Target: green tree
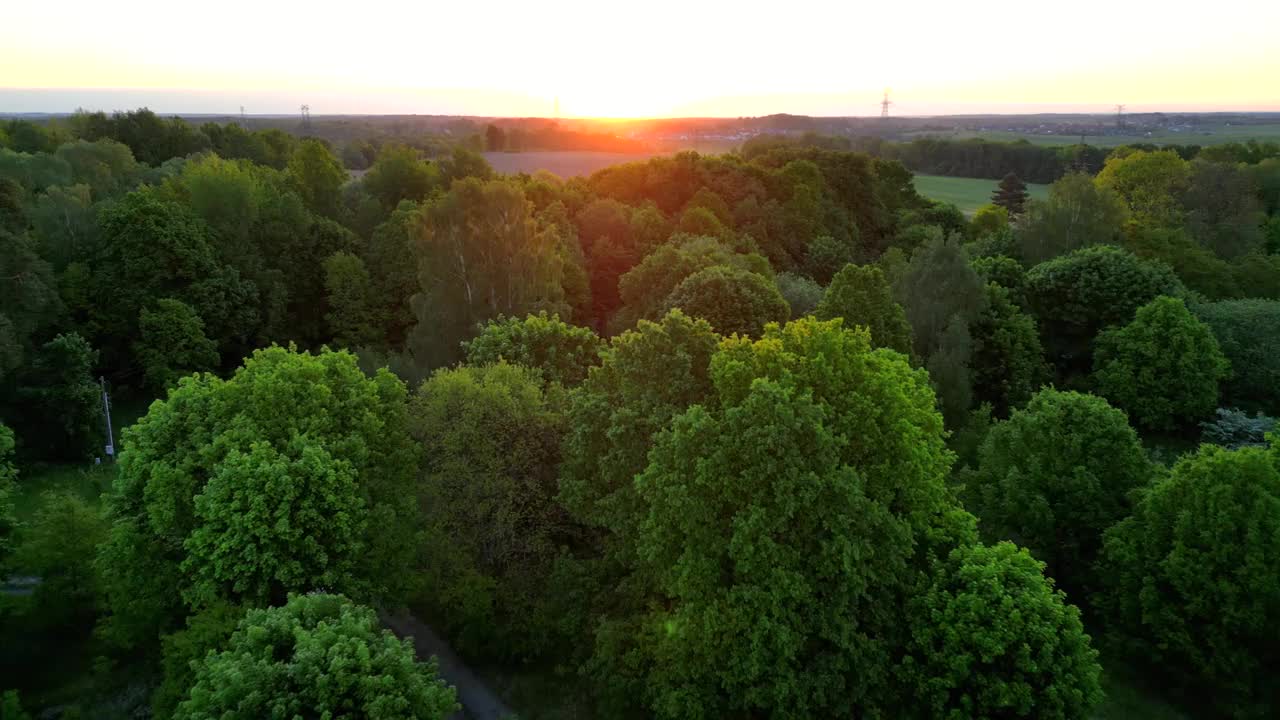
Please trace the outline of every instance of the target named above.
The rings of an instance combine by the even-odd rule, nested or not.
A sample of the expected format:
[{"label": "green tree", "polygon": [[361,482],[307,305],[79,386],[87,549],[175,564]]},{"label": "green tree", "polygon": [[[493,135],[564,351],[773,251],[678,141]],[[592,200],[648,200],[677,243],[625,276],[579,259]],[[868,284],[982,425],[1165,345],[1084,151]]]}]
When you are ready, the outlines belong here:
[{"label": "green tree", "polygon": [[1029,203],[1026,217],[1017,232],[1019,254],[1023,260],[1032,265],[1093,245],[1113,243],[1119,236],[1128,213],[1123,201],[1110,187],[1094,182],[1090,175],[1082,173],[1069,173],[1050,185],[1048,197],[1045,201],[1034,200]]},{"label": "green tree", "polygon": [[427,601],[465,652],[502,658],[523,658],[533,655],[553,641],[555,619],[542,612],[545,596],[555,591],[547,581],[560,544],[569,537],[568,516],[555,501],[561,439],[565,430],[560,388],[544,389],[542,377],[536,371],[504,363],[493,365],[439,370],[422,385],[410,409],[412,433],[425,449],[420,488],[428,535],[422,553]]},{"label": "green tree", "polygon": [[995,283],[989,283],[986,288],[987,300],[983,310],[970,326],[971,348],[970,360],[975,403],[989,403],[997,416],[1005,418],[1011,408],[1019,406],[1027,400],[1049,376],[1035,320],[1016,306],[1009,290]]},{"label": "green tree", "polygon": [[1106,533],[1100,576],[1107,579],[1106,608],[1115,625],[1139,640],[1144,665],[1187,690],[1187,694],[1224,717],[1251,718],[1273,717],[1280,704],[1272,670],[1280,661],[1280,648],[1272,641],[1280,632],[1280,468],[1275,449],[1244,448],[1232,451],[1204,444],[1196,453],[1182,457],[1168,476],[1140,496],[1133,514]]},{"label": "green tree", "polygon": [[0,324],[8,329],[2,342],[8,347],[0,358],[0,379],[21,364],[23,355],[31,349],[33,333],[49,325],[57,316],[62,307],[52,269],[40,256],[27,237],[13,234],[0,228]]},{"label": "green tree", "polygon": [[694,319],[675,309],[657,322],[641,321],[636,328],[614,337],[601,353],[601,363],[571,395],[570,426],[564,445],[564,461],[560,483],[560,501],[582,524],[623,533],[636,522],[638,504],[632,479],[644,469],[653,437],[667,426],[672,418],[707,397],[711,389],[709,373],[710,358],[721,339],[705,320]]},{"label": "green tree", "polygon": [[15,565],[25,573],[39,577],[41,581],[34,591],[32,613],[45,632],[55,635],[73,628],[82,628],[93,621],[99,608],[100,582],[93,558],[98,546],[106,539],[108,524],[96,507],[90,506],[77,495],[67,492],[51,492],[43,495],[40,508],[29,525],[24,528],[23,540],[14,557]]},{"label": "green tree", "polygon": [[1187,226],[1191,234],[1202,245],[1221,258],[1231,259],[1263,249],[1262,224],[1265,218],[1259,206],[1257,188],[1249,171],[1245,168],[1226,163],[1210,162],[1198,159],[1190,164],[1190,174],[1182,202],[1187,211]]},{"label": "green tree", "polygon": [[339,347],[352,348],[374,346],[384,343],[386,339],[383,329],[385,325],[379,311],[384,309],[376,300],[372,281],[364,263],[359,256],[350,253],[340,252],[329,257],[324,263],[326,295],[329,310],[324,317],[335,342]]},{"label": "green tree", "polygon": [[667,307],[667,300],[682,281],[700,271],[716,265],[731,266],[771,278],[772,272],[767,260],[756,253],[740,253],[720,239],[707,237],[677,234],[647,256],[637,265],[621,277],[618,286],[622,305],[610,324],[611,329],[618,332],[634,327],[640,319],[655,320],[662,317]]},{"label": "green tree", "polygon": [[[647,703],[658,717],[713,717],[759,714],[785,718],[872,713],[889,701],[887,668],[902,630],[900,608],[911,581],[914,551],[923,549],[931,523],[954,507],[942,482],[950,462],[928,380],[899,354],[872,348],[866,330],[842,330],[839,323],[802,319],[783,326],[770,326],[761,340],[727,339],[711,362],[717,402],[693,407],[675,419],[650,452],[648,468],[634,481],[644,509],[635,537],[638,582],[649,592],[646,612],[633,619],[635,654],[617,657],[607,630],[597,636],[597,659],[607,666],[650,658],[643,686]],[[890,416],[897,425],[894,434],[877,431]],[[850,565],[852,555],[866,560]]]},{"label": "green tree", "polygon": [[1239,279],[1234,275],[1232,266],[1204,247],[1196,243],[1184,228],[1137,228],[1126,234],[1123,245],[1141,258],[1167,264],[1187,287],[1211,299],[1233,298],[1241,295]]},{"label": "green tree", "polygon": [[174,720],[249,720],[253,718],[352,715],[373,720],[442,720],[457,709],[454,690],[438,679],[435,662],[421,663],[415,659],[412,639],[397,639],[381,626],[373,610],[356,605],[337,594],[292,595],[285,606],[248,612],[225,649],[198,662],[189,696],[178,706]]},{"label": "green tree", "polygon": [[140,337],[133,351],[143,368],[145,383],[154,390],[162,391],[175,385],[179,378],[199,372],[211,370],[220,363],[215,343],[205,336],[203,321],[189,305],[170,298],[161,298],[150,307],[143,308],[139,323]]},{"label": "green tree", "polygon": [[1026,270],[1017,260],[1005,255],[991,255],[972,258],[969,263],[984,284],[995,283],[1009,292],[1010,299],[1014,301],[1019,307],[1025,307],[1025,296]]},{"label": "green tree", "polygon": [[421,233],[413,247],[418,273],[418,292],[411,301],[417,321],[410,342],[415,354],[437,367],[460,359],[462,342],[472,336],[478,324],[499,316],[519,316],[544,310],[566,316],[572,311],[565,299],[563,284],[563,256],[559,253],[561,237],[555,227],[539,228],[531,215],[529,202],[518,184],[503,180],[484,181],[471,177],[455,183],[451,191],[424,206]]},{"label": "green tree", "polygon": [[913,633],[901,671],[913,686],[908,705],[919,707],[916,716],[954,720],[973,718],[1038,718],[1064,720],[1086,720],[1103,698],[1098,657],[1083,629],[1079,611],[1043,576],[1043,564],[1009,542],[989,546],[975,545],[958,547],[935,569],[922,592],[909,602]]},{"label": "green tree", "polygon": [[1141,260],[1129,252],[1110,246],[1084,248],[1035,266],[1027,273],[1026,290],[1029,309],[1037,320],[1044,345],[1050,359],[1063,373],[1084,372],[1089,368],[1094,337],[1106,327],[1125,324],[1132,320],[1138,308],[1160,295],[1181,295],[1181,284],[1171,269],[1160,263]]},{"label": "green tree", "polygon": [[1223,353],[1230,363],[1232,373],[1222,386],[1224,402],[1229,405],[1260,408],[1274,415],[1280,415],[1280,300],[1233,300],[1194,305],[1194,313],[1210,327]]},{"label": "green tree", "polygon": [[769,322],[785,322],[790,317],[790,309],[772,279],[753,272],[732,266],[716,265],[701,270],[685,278],[672,290],[665,303],[665,310],[678,308],[693,317],[706,319],[717,332],[724,335],[740,334],[757,338]]},{"label": "green tree", "polygon": [[207,374],[185,379],[125,433],[119,476],[111,500],[113,529],[100,554],[110,612],[106,636],[125,645],[135,645],[171,628],[185,606],[195,610],[221,600],[254,604],[281,602],[290,591],[327,587],[371,597],[404,595],[415,537],[413,482],[418,452],[408,432],[405,386],[384,370],[366,378],[350,354],[324,351],[317,355],[274,347],[255,352],[228,381]]},{"label": "green tree", "polygon": [[1147,151],[1135,150],[1128,152],[1112,152],[1095,181],[1102,187],[1113,191],[1126,203],[1135,224],[1157,227],[1175,227],[1182,224],[1184,213],[1180,199],[1188,186],[1190,175],[1188,163],[1172,150]]},{"label": "green tree", "polygon": [[20,700],[19,694],[17,690],[5,690],[0,696],[0,720],[31,720],[31,716],[23,710]]},{"label": "green tree", "polygon": [[968,236],[972,241],[995,235],[1009,228],[1010,216],[1009,210],[1002,206],[995,204],[988,204],[978,208],[975,212],[968,228]]},{"label": "green tree", "polygon": [[848,264],[835,275],[813,314],[818,320],[830,320],[838,317],[843,318],[845,327],[861,326],[867,328],[874,346],[887,347],[907,355],[912,353],[911,329],[902,306],[894,301],[889,283],[879,267]]},{"label": "green tree", "polygon": [[823,287],[809,277],[789,272],[778,273],[775,279],[779,290],[791,309],[791,315],[796,318],[811,314],[823,299],[824,293]]},{"label": "green tree", "polygon": [[1008,420],[992,425],[979,450],[976,471],[964,474],[963,501],[979,518],[983,534],[990,540],[1007,539],[1027,548],[1048,566],[1048,572],[1072,595],[1096,588],[1091,568],[1101,548],[1103,532],[1129,514],[1129,492],[1148,483],[1155,472],[1125,414],[1097,396],[1047,389],[1039,391],[1022,410],[1013,410]]},{"label": "green tree", "polygon": [[1018,216],[1022,214],[1026,203],[1029,197],[1025,183],[1014,173],[1010,172],[1005,175],[998,184],[997,189],[993,192],[991,201],[993,205],[1004,208],[1010,216]]},{"label": "green tree", "polygon": [[599,364],[604,342],[590,329],[567,324],[557,316],[542,313],[529,315],[523,319],[499,317],[486,323],[475,338],[464,344],[466,362],[471,365],[486,365],[504,361],[525,367],[539,374],[544,382],[557,382],[567,387],[578,385],[586,378],[589,370]]},{"label": "green tree", "polygon": [[1159,297],[1138,310],[1134,321],[1123,327],[1104,331],[1098,336],[1093,379],[1101,394],[1131,415],[1137,424],[1151,429],[1164,430],[1205,418],[1217,406],[1220,382],[1229,375],[1230,365],[1209,327],[1195,317],[1179,298]]},{"label": "green tree", "polygon": [[437,168],[428,162],[421,160],[418,151],[408,146],[388,144],[382,147],[375,161],[360,181],[371,195],[378,199],[387,211],[393,210],[404,200],[423,201],[439,183],[439,174]]},{"label": "green tree", "polygon": [[101,447],[102,433],[101,403],[98,384],[94,379],[93,371],[99,354],[78,333],[59,334],[37,350],[31,364],[20,376],[17,403],[24,425],[24,450],[41,459],[83,459],[94,456]]},{"label": "green tree", "polygon": [[0,422],[0,572],[6,572],[8,561],[16,546],[16,538],[19,526],[14,503],[14,498],[18,489],[16,483],[18,472],[12,461],[15,445],[15,438],[11,429]]},{"label": "green tree", "polygon": [[904,307],[912,332],[912,347],[914,354],[928,369],[950,427],[962,422],[972,404],[972,340],[969,328],[982,311],[986,300],[985,287],[972,267],[958,236],[947,238],[935,236],[914,252],[902,278],[895,287],[896,295]]},{"label": "green tree", "polygon": [[311,211],[329,218],[338,218],[341,205],[341,188],[349,179],[348,172],[325,144],[318,140],[308,138],[302,140],[288,161],[288,171],[291,184]]},{"label": "green tree", "polygon": [[162,636],[160,663],[163,679],[151,696],[152,716],[162,719],[171,718],[179,705],[195,682],[196,674],[193,665],[211,653],[223,650],[246,613],[243,607],[222,603],[217,603],[188,617],[184,628]]}]

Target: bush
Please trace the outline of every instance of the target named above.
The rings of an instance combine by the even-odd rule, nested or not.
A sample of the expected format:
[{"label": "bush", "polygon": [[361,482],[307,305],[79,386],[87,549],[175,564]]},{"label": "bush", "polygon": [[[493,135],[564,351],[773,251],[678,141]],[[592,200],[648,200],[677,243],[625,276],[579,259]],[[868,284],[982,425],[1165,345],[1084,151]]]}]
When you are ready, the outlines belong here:
[{"label": "bush", "polygon": [[1129,412],[1135,423],[1151,429],[1164,430],[1207,416],[1217,405],[1220,381],[1228,376],[1230,365],[1209,328],[1188,311],[1182,300],[1161,296],[1138,310],[1135,320],[1122,328],[1106,330],[1098,337],[1095,361],[1094,381],[1100,393],[1117,406]]},{"label": "bush", "polygon": [[1106,533],[1100,576],[1108,580],[1104,606],[1117,628],[1139,640],[1139,654],[1153,670],[1223,716],[1242,718],[1274,717],[1280,710],[1280,688],[1273,674],[1280,658],[1280,558],[1280,450],[1252,448],[1232,450],[1206,445],[1176,463],[1169,476],[1142,494],[1133,514]]}]

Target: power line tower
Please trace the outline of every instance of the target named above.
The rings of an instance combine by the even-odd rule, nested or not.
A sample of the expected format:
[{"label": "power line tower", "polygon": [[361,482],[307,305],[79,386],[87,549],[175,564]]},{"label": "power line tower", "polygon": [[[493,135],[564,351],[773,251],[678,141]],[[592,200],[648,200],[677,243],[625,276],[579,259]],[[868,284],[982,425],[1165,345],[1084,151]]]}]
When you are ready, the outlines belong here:
[{"label": "power line tower", "polygon": [[301,111],[301,121],[304,130],[311,130],[311,117],[309,105],[303,104],[300,109]]},{"label": "power line tower", "polygon": [[1125,104],[1118,104],[1115,106],[1116,110],[1116,128],[1124,128],[1124,116]]},{"label": "power line tower", "polygon": [[560,104],[560,100],[558,96],[554,100],[554,111],[555,119],[559,120],[561,116]]},{"label": "power line tower", "polygon": [[116,455],[112,422],[111,417],[111,401],[106,386],[104,378],[100,376],[100,383],[101,395],[105,424],[106,437],[105,452],[108,458],[114,460]]},{"label": "power line tower", "polygon": [[892,103],[889,98],[889,90],[885,89],[882,101],[880,104],[881,108],[881,113],[880,117],[883,119],[889,119],[889,108]]},{"label": "power line tower", "polygon": [[245,115],[245,110],[244,106],[240,106],[240,123],[242,127],[247,127]]}]

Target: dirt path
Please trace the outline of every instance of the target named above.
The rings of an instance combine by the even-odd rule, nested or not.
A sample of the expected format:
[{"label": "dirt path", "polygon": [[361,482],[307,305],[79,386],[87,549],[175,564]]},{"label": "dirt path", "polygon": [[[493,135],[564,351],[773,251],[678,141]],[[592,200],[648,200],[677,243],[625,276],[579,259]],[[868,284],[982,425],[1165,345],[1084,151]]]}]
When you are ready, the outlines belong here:
[{"label": "dirt path", "polygon": [[458,698],[466,713],[456,713],[451,720],[460,720],[465,717],[474,720],[499,720],[516,716],[456,654],[447,643],[426,624],[404,611],[393,614],[383,610],[380,614],[382,622],[399,637],[412,637],[418,657],[424,661],[433,655],[437,658],[440,676],[457,689]]}]

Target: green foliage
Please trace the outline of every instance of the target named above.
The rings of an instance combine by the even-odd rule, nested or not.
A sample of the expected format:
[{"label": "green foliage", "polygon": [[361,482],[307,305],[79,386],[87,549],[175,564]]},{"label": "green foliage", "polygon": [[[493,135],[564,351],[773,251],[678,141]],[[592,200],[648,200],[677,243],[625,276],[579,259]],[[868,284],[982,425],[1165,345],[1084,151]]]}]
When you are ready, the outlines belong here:
[{"label": "green foliage", "polygon": [[317,140],[308,138],[301,141],[288,162],[288,173],[292,184],[309,210],[325,217],[336,218],[339,214],[341,203],[341,188],[349,180],[348,172],[325,144]]},{"label": "green foliage", "polygon": [[0,574],[6,571],[8,561],[16,546],[16,536],[20,526],[15,511],[14,497],[17,492],[16,481],[18,477],[18,471],[11,462],[15,445],[14,435],[11,429],[0,422]]},{"label": "green foliage", "polygon": [[1004,287],[993,282],[987,285],[985,307],[969,327],[971,342],[970,359],[975,402],[989,403],[997,416],[1006,417],[1010,409],[1024,403],[1048,377],[1048,369],[1044,362],[1041,344],[1035,320],[1019,309],[1012,299],[1012,293]]},{"label": "green foliage", "polygon": [[542,311],[568,316],[572,313],[564,295],[560,229],[554,226],[539,228],[531,215],[530,205],[518,183],[502,180],[483,181],[471,177],[454,183],[452,190],[423,207],[421,233],[413,248],[418,274],[418,292],[411,301],[418,322],[409,341],[415,354],[434,367],[460,360],[462,342],[470,338],[479,324],[500,316],[521,316]]},{"label": "green foliage", "polygon": [[502,363],[494,365],[439,370],[422,385],[410,409],[412,433],[426,450],[419,488],[429,533],[422,551],[426,600],[465,653],[511,659],[532,656],[555,640],[549,626],[555,621],[540,612],[548,596],[560,590],[547,582],[560,544],[568,535],[568,515],[554,502],[561,439],[565,431],[561,392],[554,386],[544,391],[543,378],[534,370]]},{"label": "green foliage", "polygon": [[1062,372],[1079,372],[1088,369],[1095,336],[1105,328],[1130,322],[1138,308],[1160,295],[1180,295],[1182,285],[1171,270],[1163,264],[1141,260],[1129,252],[1110,246],[1097,246],[1084,248],[1035,266],[1027,273],[1026,290],[1029,309],[1037,320],[1046,351]]},{"label": "green foliage", "polygon": [[868,329],[873,346],[890,348],[906,355],[912,352],[911,329],[902,306],[894,301],[889,284],[880,268],[875,266],[861,266],[848,264],[835,275],[813,314],[819,320],[843,318],[845,327],[861,326]]},{"label": "green foliage", "polygon": [[100,450],[103,437],[100,390],[92,375],[99,355],[85,339],[74,333],[58,335],[37,350],[29,368],[21,375],[17,403],[24,424],[23,453],[42,459],[83,459],[94,456]]},{"label": "green foliage", "polygon": [[768,261],[754,253],[743,254],[716,238],[677,234],[650,254],[640,263],[623,275],[619,282],[619,292],[623,305],[610,324],[612,330],[621,331],[631,328],[641,319],[654,320],[661,318],[668,308],[667,302],[674,290],[687,278],[709,267],[724,265],[756,273],[768,278],[772,276]]},{"label": "green foliage", "polygon": [[161,392],[175,385],[178,379],[193,373],[211,370],[220,363],[215,343],[205,336],[203,321],[191,307],[180,301],[162,297],[150,307],[143,308],[139,322],[140,337],[134,348],[134,353],[143,369],[145,381],[151,389]]},{"label": "green foliage", "polygon": [[17,690],[5,690],[0,696],[0,720],[31,720],[31,716],[23,710]]},{"label": "green foliage", "polygon": [[542,312],[537,315],[527,315],[524,319],[500,317],[485,324],[475,338],[464,344],[466,362],[471,365],[486,365],[504,361],[526,367],[539,374],[545,382],[557,382],[567,387],[579,384],[586,379],[589,369],[598,365],[603,342],[591,329],[570,325],[556,316]]},{"label": "green foliage", "polygon": [[1026,271],[1023,266],[1015,259],[1004,255],[989,255],[970,259],[970,264],[984,284],[995,283],[1008,291],[1012,300],[1021,307],[1024,303],[1024,291]]},{"label": "green foliage", "polygon": [[259,324],[257,287],[218,261],[209,227],[183,205],[163,199],[156,190],[146,189],[130,193],[98,213],[102,244],[92,261],[90,289],[94,302],[89,309],[89,326],[109,368],[127,365],[127,349],[139,336],[140,311],[159,298],[172,298],[188,304],[205,321],[207,332],[220,346],[249,337]]},{"label": "green foliage", "polygon": [[[638,578],[653,596],[636,641],[640,656],[652,658],[646,684],[648,703],[658,717],[717,717],[750,714],[790,717],[849,715],[884,707],[887,665],[900,627],[899,609],[911,575],[913,546],[927,537],[929,523],[952,506],[942,482],[951,459],[942,442],[942,428],[926,378],[896,353],[872,350],[866,330],[849,331],[832,322],[801,319],[784,327],[770,326],[761,340],[727,339],[711,364],[719,404],[689,408],[657,441],[645,472],[634,482],[646,509],[636,535]],[[614,647],[597,645],[597,653],[609,658]]]},{"label": "green foliage", "polygon": [[1243,448],[1235,451],[1204,444],[1196,453],[1182,458],[1167,477],[1141,496],[1132,515],[1106,533],[1101,576],[1109,579],[1106,606],[1115,625],[1140,641],[1139,651],[1145,665],[1224,717],[1251,718],[1273,717],[1280,701],[1272,670],[1280,660],[1280,651],[1273,639],[1280,633],[1280,466],[1275,449]]},{"label": "green foliage", "polygon": [[946,420],[951,427],[962,421],[972,405],[972,339],[969,329],[982,311],[986,301],[985,287],[972,267],[957,235],[947,238],[937,235],[914,252],[902,277],[895,287],[896,295],[903,305],[911,328],[913,354],[927,367],[939,397]]},{"label": "green foliage", "polygon": [[411,639],[398,640],[388,631],[382,629],[374,612],[335,594],[292,595],[285,606],[249,612],[231,637],[226,649],[198,662],[189,696],[178,706],[174,720],[247,720],[265,717],[334,717],[352,715],[373,720],[442,720],[457,708],[454,690],[437,678],[435,662],[416,662]]},{"label": "green foliage", "polygon": [[418,151],[410,147],[402,145],[387,145],[382,148],[373,164],[361,179],[363,185],[373,197],[378,199],[386,210],[393,210],[404,200],[423,201],[439,184],[438,170],[431,164],[420,159]]},{"label": "green foliage", "polygon": [[1010,217],[1009,210],[999,205],[993,204],[986,204],[975,211],[968,228],[968,237],[975,240],[995,235],[1009,227]]},{"label": "green foliage", "polygon": [[1280,414],[1280,301],[1268,300],[1233,300],[1195,305],[1193,312],[1210,327],[1231,367],[1231,375],[1223,384],[1223,400],[1226,404],[1248,408],[1257,407],[1271,414]]},{"label": "green foliage", "polygon": [[415,501],[412,490],[418,450],[409,436],[405,387],[385,370],[367,379],[350,354],[325,351],[315,355],[274,347],[255,352],[228,381],[207,375],[185,379],[125,434],[119,475],[111,502],[114,525],[100,557],[110,611],[107,636],[128,646],[144,642],[167,630],[182,612],[179,600],[194,610],[221,600],[252,603],[282,602],[287,592],[325,586],[369,597],[402,595],[414,540]]},{"label": "green foliage", "polygon": [[1113,243],[1118,238],[1127,215],[1127,211],[1121,198],[1107,186],[1094,182],[1092,177],[1083,173],[1072,173],[1062,177],[1050,186],[1048,200],[1032,201],[1028,208],[1027,216],[1017,233],[1019,255],[1028,264],[1033,265],[1094,245]]},{"label": "green foliage", "polygon": [[1240,282],[1234,275],[1232,266],[1195,242],[1183,228],[1137,228],[1126,234],[1124,245],[1141,258],[1161,262],[1170,266],[1186,286],[1210,299],[1234,298],[1240,296]]},{"label": "green foliage", "polygon": [[1081,623],[1079,611],[1042,575],[1043,566],[1025,550],[1005,541],[991,546],[975,545],[958,547],[936,567],[922,592],[911,600],[912,635],[902,669],[913,689],[906,704],[919,706],[918,717],[964,720],[971,718],[1037,718],[1065,720],[1087,720],[1103,697],[1097,651],[1093,650]]},{"label": "green foliage", "polygon": [[805,258],[804,268],[807,274],[818,282],[823,284],[831,282],[833,276],[842,268],[856,261],[857,257],[855,248],[841,243],[830,235],[822,235],[813,239],[809,244]]},{"label": "green foliage", "polygon": [[823,287],[813,280],[805,276],[788,272],[778,273],[775,279],[779,290],[791,309],[791,316],[797,318],[811,314],[823,299],[824,291]]},{"label": "green foliage", "polygon": [[375,298],[373,283],[364,263],[359,256],[350,253],[340,252],[329,257],[324,263],[326,296],[329,312],[325,314],[326,323],[338,347],[353,348],[375,346],[385,338],[383,328],[385,324],[380,313],[383,308]]},{"label": "green foliage", "polygon": [[1138,310],[1134,321],[1123,327],[1104,331],[1098,336],[1093,379],[1101,394],[1129,413],[1136,423],[1147,428],[1165,430],[1203,418],[1217,406],[1220,381],[1229,376],[1230,366],[1210,328],[1191,314],[1181,299],[1159,297]]},{"label": "green foliage", "polygon": [[1010,216],[1018,216],[1022,214],[1026,203],[1029,198],[1026,185],[1015,173],[1011,172],[1005,175],[992,195],[991,201],[994,205],[1005,209]]},{"label": "green foliage", "polygon": [[0,358],[0,380],[20,364],[23,355],[31,349],[33,333],[49,324],[61,310],[61,304],[51,268],[39,255],[28,238],[0,229],[0,330],[6,337],[0,338],[6,346]]},{"label": "green foliage", "polygon": [[100,579],[93,561],[97,548],[106,538],[108,527],[100,512],[72,493],[58,492],[44,495],[40,509],[24,531],[22,543],[15,554],[14,565],[24,573],[41,578],[33,593],[34,620],[47,632],[55,634],[92,622],[99,607]]},{"label": "green foliage", "polygon": [[771,278],[733,266],[715,265],[688,276],[677,285],[666,299],[665,310],[679,308],[692,317],[706,319],[717,332],[726,336],[736,334],[759,337],[767,323],[786,321],[790,315],[790,308]]},{"label": "green foliage", "polygon": [[693,319],[675,309],[656,323],[642,320],[635,329],[616,336],[601,353],[601,366],[590,371],[585,382],[571,393],[570,426],[564,445],[564,462],[560,484],[560,500],[579,522],[623,533],[636,522],[638,499],[631,479],[644,470],[652,438],[669,424],[670,420],[690,406],[704,401],[712,389],[708,364],[721,339],[705,320]]},{"label": "green foliage", "polygon": [[1241,166],[1198,159],[1190,164],[1190,173],[1186,190],[1181,199],[1187,211],[1187,227],[1190,233],[1202,245],[1221,258],[1230,259],[1263,249],[1262,221],[1266,218],[1259,206],[1257,189],[1249,171]]},{"label": "green foliage", "polygon": [[1275,418],[1258,413],[1252,416],[1237,409],[1217,408],[1215,421],[1201,423],[1203,441],[1233,449],[1244,447],[1261,447],[1267,444],[1267,434],[1276,429],[1277,422]]},{"label": "green foliage", "polygon": [[193,663],[204,660],[208,654],[222,650],[245,615],[244,608],[224,603],[217,603],[188,617],[184,628],[162,637],[160,661],[163,679],[160,685],[152,692],[151,705],[154,717],[163,719],[172,717],[178,706],[195,683],[196,675]]},{"label": "green foliage", "polygon": [[964,475],[963,501],[978,516],[984,536],[992,540],[1008,539],[1027,548],[1048,566],[1049,574],[1073,595],[1093,586],[1092,566],[1101,547],[1103,532],[1129,513],[1128,492],[1149,483],[1154,471],[1139,440],[1123,412],[1109,406],[1101,397],[1047,389],[1037,392],[1025,409],[1013,411],[1008,420],[992,425],[980,449],[976,471]]},{"label": "green foliage", "polygon": [[1152,227],[1174,227],[1182,223],[1184,212],[1180,201],[1189,184],[1190,172],[1188,163],[1171,150],[1149,151],[1136,150],[1129,152],[1113,152],[1095,181],[1102,187],[1113,191],[1126,203],[1135,224]]},{"label": "green foliage", "polygon": [[1253,252],[1237,258],[1230,264],[1230,273],[1239,289],[1239,296],[1249,298],[1280,299],[1280,254],[1265,254],[1258,252]]}]

